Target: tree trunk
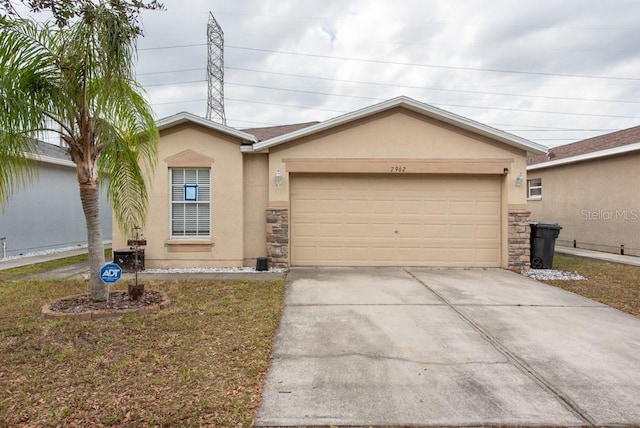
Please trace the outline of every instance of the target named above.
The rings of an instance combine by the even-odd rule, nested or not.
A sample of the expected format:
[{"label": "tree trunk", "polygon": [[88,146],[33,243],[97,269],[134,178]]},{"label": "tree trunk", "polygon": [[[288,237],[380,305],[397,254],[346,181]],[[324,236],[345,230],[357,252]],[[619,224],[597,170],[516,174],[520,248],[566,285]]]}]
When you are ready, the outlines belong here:
[{"label": "tree trunk", "polygon": [[89,184],[80,184],[80,194],[84,213],[86,221],[88,244],[88,249],[90,272],[90,288],[91,299],[95,301],[104,301],[108,300],[109,294],[109,286],[100,279],[100,270],[105,263],[104,250],[99,213],[99,193],[97,181]]}]

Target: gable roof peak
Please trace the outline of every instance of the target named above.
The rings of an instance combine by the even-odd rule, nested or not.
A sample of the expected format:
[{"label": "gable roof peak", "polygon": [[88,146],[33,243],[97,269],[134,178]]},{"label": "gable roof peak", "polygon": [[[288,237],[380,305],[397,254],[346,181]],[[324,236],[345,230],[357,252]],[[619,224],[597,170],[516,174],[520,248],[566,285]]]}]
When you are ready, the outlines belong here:
[{"label": "gable roof peak", "polygon": [[240,139],[252,143],[254,143],[258,141],[255,136],[228,126],[209,120],[188,112],[181,112],[158,120],[156,124],[159,130],[164,130],[183,123],[194,123],[199,125]]},{"label": "gable roof peak", "polygon": [[255,143],[252,148],[254,152],[267,151],[271,147],[323,131],[398,107],[402,107],[415,112],[452,125],[457,127],[492,139],[534,154],[546,153],[548,149],[544,146],[464,117],[415,100],[406,96],[399,96],[380,103],[359,109],[311,126]]}]

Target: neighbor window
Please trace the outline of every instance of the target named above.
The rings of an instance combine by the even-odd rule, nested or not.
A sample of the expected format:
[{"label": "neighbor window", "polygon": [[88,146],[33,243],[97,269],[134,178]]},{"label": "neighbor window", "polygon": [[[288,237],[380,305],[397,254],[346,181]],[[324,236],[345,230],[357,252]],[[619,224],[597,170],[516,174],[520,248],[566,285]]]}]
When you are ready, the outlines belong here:
[{"label": "neighbor window", "polygon": [[542,197],[542,178],[537,178],[528,180],[527,181],[527,194],[528,198],[534,199],[538,199]]},{"label": "neighbor window", "polygon": [[210,237],[210,168],[172,168],[170,171],[171,179],[171,237]]}]

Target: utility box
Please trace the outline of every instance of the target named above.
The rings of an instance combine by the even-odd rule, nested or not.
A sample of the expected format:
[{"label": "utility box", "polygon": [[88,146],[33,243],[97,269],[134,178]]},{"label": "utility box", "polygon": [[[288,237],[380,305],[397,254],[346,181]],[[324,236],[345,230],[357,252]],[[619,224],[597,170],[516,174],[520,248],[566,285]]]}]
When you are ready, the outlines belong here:
[{"label": "utility box", "polygon": [[122,249],[120,250],[113,250],[113,262],[119,266],[120,266],[123,272],[131,273],[136,272],[136,254],[137,256],[137,268],[139,272],[145,269],[145,254],[144,249]]},{"label": "utility box", "polygon": [[555,223],[530,222],[531,229],[530,242],[530,260],[531,268],[536,269],[551,269],[553,264],[553,260],[555,248],[555,241],[559,234],[562,227]]}]

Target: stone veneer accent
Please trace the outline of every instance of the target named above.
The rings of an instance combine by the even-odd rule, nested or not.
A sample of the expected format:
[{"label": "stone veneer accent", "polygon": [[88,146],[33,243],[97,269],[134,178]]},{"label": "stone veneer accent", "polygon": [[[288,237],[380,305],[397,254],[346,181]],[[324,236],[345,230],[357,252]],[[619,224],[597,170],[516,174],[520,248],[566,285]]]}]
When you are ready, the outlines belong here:
[{"label": "stone veneer accent", "polygon": [[267,255],[270,267],[279,268],[289,268],[289,256],[288,252],[289,246],[289,212],[288,208],[268,208],[266,211],[266,227]]},{"label": "stone veneer accent", "polygon": [[517,272],[529,270],[530,266],[530,212],[526,210],[510,210],[508,216],[508,266],[509,270],[517,271]]}]

